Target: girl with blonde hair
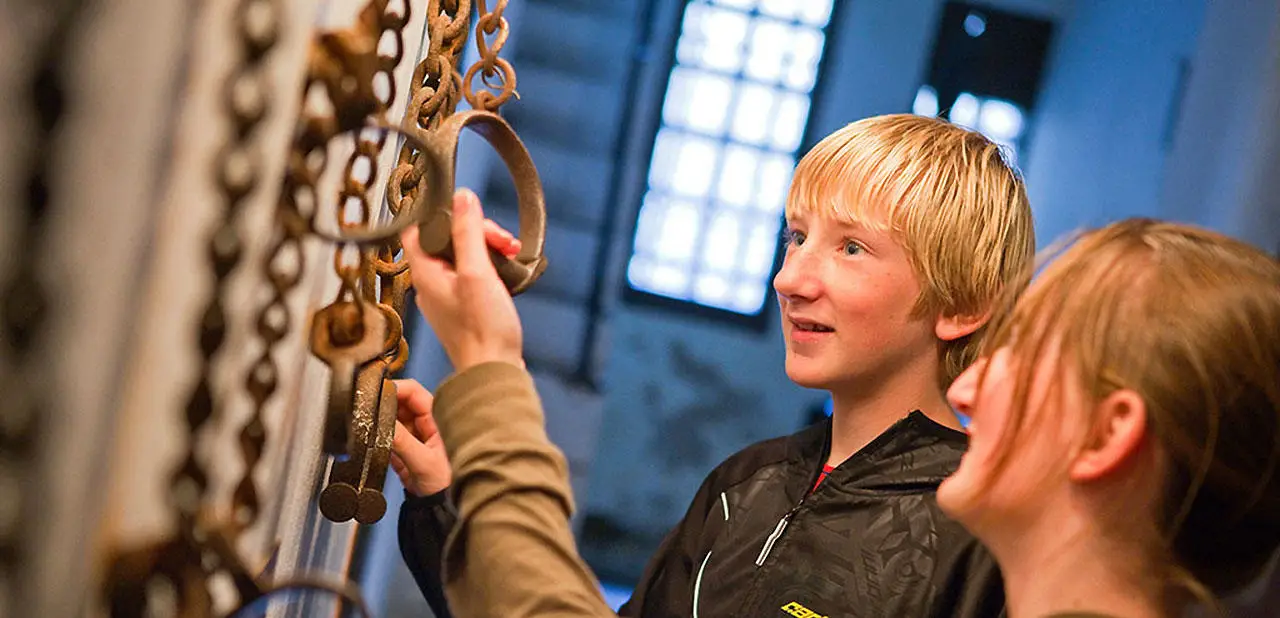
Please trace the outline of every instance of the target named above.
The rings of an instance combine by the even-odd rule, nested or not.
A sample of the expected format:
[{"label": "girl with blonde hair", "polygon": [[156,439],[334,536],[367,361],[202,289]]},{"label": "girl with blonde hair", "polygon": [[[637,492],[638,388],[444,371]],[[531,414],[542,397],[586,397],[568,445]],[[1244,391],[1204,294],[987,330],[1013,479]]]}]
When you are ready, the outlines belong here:
[{"label": "girl with blonde hair", "polygon": [[970,446],[958,470],[938,488],[939,505],[989,547],[1004,572],[1009,618],[1094,615],[1133,618],[1178,616],[1185,607],[1235,591],[1257,578],[1280,541],[1280,266],[1274,258],[1253,247],[1218,234],[1184,225],[1139,219],[1119,222],[1082,236],[1045,268],[1013,310],[996,319],[984,360],[970,368],[948,391],[952,405],[970,417]]}]

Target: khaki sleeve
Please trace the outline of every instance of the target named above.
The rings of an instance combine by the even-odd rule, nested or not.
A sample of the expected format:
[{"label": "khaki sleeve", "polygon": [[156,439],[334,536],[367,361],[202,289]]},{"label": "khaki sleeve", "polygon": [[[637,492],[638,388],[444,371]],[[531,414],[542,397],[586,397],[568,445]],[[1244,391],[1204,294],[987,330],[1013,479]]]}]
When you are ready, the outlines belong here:
[{"label": "khaki sleeve", "polygon": [[453,467],[452,495],[458,508],[458,523],[447,539],[444,552],[445,595],[456,618],[596,617],[614,616],[603,600],[596,579],[578,555],[569,524],[573,506],[564,456],[547,438],[541,405],[530,375],[523,369],[504,363],[487,363],[454,375],[438,388],[433,412]]}]

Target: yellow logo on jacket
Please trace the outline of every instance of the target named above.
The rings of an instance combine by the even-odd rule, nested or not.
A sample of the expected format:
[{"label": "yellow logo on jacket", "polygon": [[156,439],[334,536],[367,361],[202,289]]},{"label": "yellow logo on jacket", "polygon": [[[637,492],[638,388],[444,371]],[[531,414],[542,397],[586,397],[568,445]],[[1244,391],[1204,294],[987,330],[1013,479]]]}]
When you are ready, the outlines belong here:
[{"label": "yellow logo on jacket", "polygon": [[798,602],[793,601],[781,607],[782,611],[797,618],[829,618],[809,609]]}]

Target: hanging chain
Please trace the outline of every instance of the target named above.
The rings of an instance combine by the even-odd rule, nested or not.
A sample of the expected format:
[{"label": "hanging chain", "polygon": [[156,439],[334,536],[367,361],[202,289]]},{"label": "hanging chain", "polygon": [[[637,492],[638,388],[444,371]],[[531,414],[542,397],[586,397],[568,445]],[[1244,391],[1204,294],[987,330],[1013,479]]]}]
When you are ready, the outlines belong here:
[{"label": "hanging chain", "polygon": [[[277,0],[240,0],[234,17],[241,57],[224,84],[223,94],[225,109],[232,124],[233,136],[216,158],[215,173],[223,201],[222,216],[208,242],[208,253],[214,276],[213,290],[202,316],[199,332],[200,352],[200,372],[187,404],[186,417],[189,442],[185,458],[172,480],[171,497],[183,535],[194,535],[208,484],[207,474],[197,459],[195,448],[202,429],[220,410],[212,390],[212,370],[226,337],[227,319],[223,302],[229,277],[239,264],[242,246],[236,223],[248,197],[257,189],[261,166],[254,136],[269,110],[270,98],[270,78],[265,71],[265,57],[278,41],[282,12]],[[256,428],[241,432],[241,442],[260,451],[265,438],[260,422]],[[235,493],[242,494],[243,484]]]},{"label": "hanging chain", "polygon": [[[488,10],[486,0],[477,0],[480,15],[477,20],[476,41],[480,59],[467,70],[465,78],[458,68],[468,35],[471,0],[428,0],[428,51],[415,69],[410,94],[410,103],[406,111],[405,124],[427,132],[435,129],[456,111],[457,104],[464,97],[473,108],[495,112],[515,94],[516,74],[511,64],[499,56],[509,36],[509,23],[503,15],[509,0],[498,0],[493,10]],[[394,216],[412,203],[418,192],[418,186],[422,181],[422,168],[417,164],[419,153],[407,142],[400,152],[399,163],[389,179],[386,195],[389,209]],[[486,90],[475,90],[473,83],[478,74]]]},{"label": "hanging chain", "polygon": [[[198,439],[207,423],[219,413],[220,404],[212,392],[212,370],[227,336],[227,313],[223,304],[229,278],[241,261],[242,243],[236,225],[247,200],[259,185],[261,165],[255,134],[268,114],[271,99],[270,76],[266,70],[266,57],[279,39],[283,10],[278,0],[240,0],[234,15],[240,57],[223,85],[223,104],[232,125],[232,137],[215,158],[215,174],[223,202],[223,211],[207,247],[215,283],[200,323],[200,372],[187,404],[187,455],[173,477],[170,493],[178,520],[180,543],[189,546],[191,556],[206,554],[205,560],[227,569],[235,566],[226,563],[234,558],[224,547],[218,560],[210,559],[208,554],[215,550],[207,545],[216,531],[207,530],[202,519],[209,480],[196,455]],[[260,454],[266,439],[264,428],[256,417],[240,431],[242,449]],[[233,513],[237,529],[251,523],[256,510],[236,508]],[[241,482],[236,490],[237,502],[253,492],[251,478],[247,485]],[[207,580],[214,570],[208,567],[199,585],[207,588]],[[274,380],[274,376],[260,375],[263,385]],[[241,585],[241,598],[251,592]],[[200,590],[201,606],[208,597]],[[251,477],[252,466],[247,466],[246,477]],[[202,614],[210,610],[199,606]]]},{"label": "hanging chain", "polygon": [[[427,24],[428,50],[415,68],[410,87],[410,102],[406,110],[404,124],[422,130],[429,131],[439,126],[455,109],[462,96],[462,77],[457,68],[465,45],[469,28],[471,0],[428,0],[426,18]],[[386,202],[393,216],[414,202],[422,177],[422,170],[418,163],[419,153],[407,142],[400,151],[397,166],[393,171],[387,185]]]},{"label": "hanging chain", "polygon": [[[375,210],[370,198],[372,186],[378,175],[378,159],[392,133],[378,130],[376,139],[371,139],[362,133],[357,133],[355,147],[348,159],[344,172],[343,185],[339,192],[338,225],[341,230],[368,229],[375,221]],[[343,283],[348,301],[358,299],[363,307],[365,303],[386,303],[390,299],[380,293],[381,280],[378,276],[382,270],[380,258],[391,250],[397,241],[390,239],[374,248],[363,248],[339,245],[334,249],[335,272]],[[389,31],[395,33],[396,49],[392,55],[379,55],[379,71],[374,77],[385,76],[389,92],[387,97],[379,99],[378,120],[383,120],[395,97],[394,72],[404,55],[403,28],[409,17],[384,13],[392,18],[382,21],[382,35]],[[393,322],[392,330],[399,335],[396,352],[397,361],[402,365],[407,358],[408,347],[402,336],[402,309],[385,314]],[[355,265],[344,264],[343,258],[353,253],[357,256]],[[350,210],[353,206],[358,211],[355,222],[350,220]],[[340,291],[337,302],[341,302],[345,295]]]},{"label": "hanging chain", "polygon": [[[254,405],[251,419],[242,430],[242,435],[255,436],[265,414],[266,407],[278,387],[279,368],[274,357],[274,348],[293,327],[287,301],[307,270],[303,242],[313,229],[320,202],[318,185],[328,166],[328,142],[338,130],[336,114],[307,111],[308,93],[321,90],[330,83],[327,59],[318,40],[312,44],[310,59],[304,84],[299,117],[292,140],[280,193],[276,203],[275,226],[277,233],[261,263],[261,268],[270,286],[269,297],[258,311],[256,325],[263,348],[246,375],[245,385]],[[234,511],[239,521],[252,520],[261,509],[252,476],[261,456],[261,449],[254,448],[259,442],[242,438],[242,454],[245,460],[245,471],[233,499]]]},{"label": "hanging chain", "polygon": [[[361,15],[360,26],[364,44],[354,52],[373,56],[384,35],[389,32],[395,34],[396,48],[391,56],[377,54],[373,72],[355,77],[367,79],[369,83],[360,85],[358,89],[367,91],[374,99],[375,106],[364,111],[362,122],[369,116],[382,120],[394,97],[394,70],[403,56],[403,28],[408,16],[389,12],[388,0],[370,0]],[[387,140],[387,133],[383,132],[373,141],[358,130],[353,132],[355,145],[345,165],[335,216],[338,230],[362,229],[371,226],[374,213],[368,197],[370,186],[377,175],[378,157]],[[340,244],[334,250],[334,271],[341,283],[336,302],[369,301],[374,297],[373,282],[364,274],[371,269],[367,252],[359,247]],[[383,98],[377,96],[377,83],[389,84],[390,96]],[[343,116],[349,101],[333,100],[338,116]],[[355,221],[351,220],[350,209],[354,206],[357,211]],[[348,60],[348,65],[357,65],[359,61]]]},{"label": "hanging chain", "polygon": [[[245,468],[232,496],[232,513],[234,529],[238,531],[252,527],[261,509],[254,476],[267,440],[264,411],[267,402],[277,389],[279,372],[272,356],[273,348],[288,334],[291,320],[285,303],[288,293],[302,278],[303,254],[297,219],[281,219],[283,233],[274,241],[260,265],[272,287],[271,297],[257,317],[255,328],[263,343],[263,351],[251,365],[244,383],[253,404],[253,412],[237,434]],[[245,61],[227,82],[227,101],[235,101],[237,89],[257,96],[256,115],[243,113],[233,102],[229,110],[238,127],[245,127],[245,119],[252,117],[255,125],[265,116],[269,102],[267,88],[270,79],[263,73],[263,57],[275,43],[281,26],[282,11],[276,0],[242,0],[238,20]],[[264,24],[255,33],[248,23],[256,4]],[[247,131],[238,131],[243,139],[247,138]]]},{"label": "hanging chain", "polygon": [[[223,83],[222,102],[231,126],[231,136],[215,158],[213,172],[222,202],[221,213],[205,247],[213,276],[212,290],[202,312],[198,329],[199,369],[185,408],[187,442],[183,458],[170,478],[169,499],[177,520],[176,534],[154,545],[120,553],[111,567],[107,592],[111,614],[118,618],[135,618],[155,612],[154,583],[167,582],[176,596],[176,613],[184,618],[204,618],[214,611],[209,579],[221,571],[229,574],[242,604],[256,599],[262,593],[236,553],[235,541],[243,527],[251,523],[255,509],[234,511],[231,524],[216,522],[207,502],[208,475],[197,456],[204,428],[222,411],[211,384],[226,336],[227,324],[225,301],[227,284],[240,261],[243,248],[236,224],[250,197],[258,187],[261,165],[256,136],[269,111],[271,96],[266,57],[278,41],[283,15],[280,0],[238,0],[233,17],[239,57]],[[251,421],[240,433],[242,449],[260,452],[267,438],[262,424]],[[237,503],[254,494],[242,482],[235,493]],[[274,387],[274,375],[260,374],[260,382]]]},{"label": "hanging chain", "polygon": [[87,3],[74,1],[30,3],[49,14],[51,24],[46,36],[36,46],[36,66],[29,81],[28,100],[35,118],[36,133],[31,138],[23,207],[14,219],[26,226],[6,248],[15,261],[7,280],[0,284],[0,351],[4,353],[0,386],[4,401],[0,414],[0,530],[0,616],[24,616],[35,603],[27,578],[32,571],[30,560],[36,550],[32,545],[38,514],[34,499],[37,494],[37,458],[52,404],[50,395],[58,392],[53,384],[48,351],[41,346],[48,342],[51,303],[50,294],[55,288],[42,271],[41,247],[47,239],[51,209],[57,205],[52,196],[55,145],[66,111],[66,68],[72,33]]},{"label": "hanging chain", "polygon": [[[407,360],[409,348],[403,336],[403,291],[398,302],[392,293],[397,275],[407,275],[407,265],[388,264],[385,256],[394,255],[399,243],[393,238],[373,249],[360,251],[359,273],[362,297],[365,301],[381,303],[391,308],[391,312],[385,312],[392,323],[391,333],[397,337],[395,354],[390,371],[398,371]],[[374,141],[361,136],[347,163],[344,186],[341,192],[341,203],[345,205],[354,200],[359,209],[359,227],[367,228],[375,221],[374,209],[370,201],[370,190],[378,174],[378,157],[385,148],[390,132],[378,132],[378,139]],[[378,57],[378,72],[373,76],[375,92],[379,84],[385,84],[386,96],[379,98],[378,116],[382,121],[396,100],[395,71],[405,57],[404,29],[409,20],[409,0],[404,0],[402,13],[390,12],[387,0],[375,0],[371,4],[378,6],[380,18],[378,40],[393,32],[393,51],[389,54],[380,53]],[[363,163],[364,174],[356,170]]]},{"label": "hanging chain", "polygon": [[[486,80],[496,71],[501,71],[502,84],[510,89],[495,97],[485,90],[475,96],[458,70],[468,33],[472,0],[429,0],[427,8],[428,50],[415,69],[410,87],[410,102],[406,110],[404,124],[422,130],[434,130],[456,111],[459,101],[464,97],[477,109],[495,110],[514,93],[515,75],[511,65],[497,56],[508,38],[508,21],[502,16],[508,0],[500,0],[493,12],[486,11],[484,0],[479,0],[480,15],[476,33],[481,59],[467,74],[473,77],[478,69]],[[409,284],[408,262],[402,258],[396,259],[401,249],[396,238],[378,248],[373,263],[381,284],[381,301],[392,306],[397,314],[404,316],[406,294]],[[407,142],[401,149],[397,164],[388,181],[385,194],[388,209],[393,217],[412,204],[423,181],[418,152]],[[407,342],[402,339],[400,348],[389,372],[400,371],[407,359]],[[497,35],[492,44],[485,41],[484,34]]]},{"label": "hanging chain", "polygon": [[[330,404],[326,419],[325,451],[346,454],[349,458],[334,462],[319,502],[323,515],[337,522],[355,518],[363,523],[374,523],[385,513],[385,501],[380,492],[385,471],[370,468],[370,462],[382,461],[378,450],[389,448],[390,436],[370,437],[395,430],[393,425],[379,428],[378,418],[395,412],[382,409],[380,392],[387,388],[384,379],[387,363],[380,359],[390,351],[399,367],[407,360],[408,346],[403,337],[402,315],[393,305],[379,306],[379,257],[393,250],[391,239],[372,249],[342,242],[334,246],[333,267],[340,284],[336,298],[314,316],[313,322],[328,326],[311,340],[312,353],[331,366]],[[348,31],[347,44],[340,48],[330,45],[326,50],[345,57],[331,57],[329,66],[341,66],[345,77],[358,83],[354,90],[372,95],[372,106],[364,99],[336,96],[333,87],[327,90],[340,129],[352,132],[355,146],[346,163],[334,216],[339,231],[370,229],[376,216],[369,194],[378,175],[378,161],[391,133],[377,130],[374,138],[359,127],[371,117],[378,123],[386,122],[386,114],[396,100],[395,70],[405,57],[404,29],[410,18],[407,0],[398,11],[386,0],[371,0],[362,12],[357,30]],[[393,48],[387,54],[377,49],[388,36]]]},{"label": "hanging chain", "polygon": [[[472,108],[495,112],[513,96],[520,98],[516,91],[516,75],[513,66],[499,55],[509,36],[509,23],[503,15],[509,0],[497,0],[493,11],[487,11],[486,0],[477,0],[480,13],[476,26],[475,37],[480,59],[469,68],[463,79],[464,94]],[[485,90],[475,90],[474,81],[478,74]]]},{"label": "hanging chain", "polygon": [[[340,242],[334,247],[334,271],[341,284],[336,298],[312,319],[325,329],[313,331],[312,352],[331,366],[330,401],[326,419],[325,448],[330,453],[346,453],[352,459],[335,462],[320,501],[322,514],[338,522],[353,517],[365,524],[378,520],[386,508],[379,493],[383,471],[376,468],[384,449],[389,448],[391,426],[378,421],[387,413],[384,397],[369,397],[369,392],[395,388],[383,378],[403,368],[410,349],[403,333],[403,316],[409,280],[408,266],[396,238],[388,238],[367,249]],[[471,0],[429,0],[426,7],[427,52],[414,71],[404,125],[425,132],[435,131],[453,113],[464,96],[475,108],[493,112],[514,94],[515,76],[510,64],[497,57],[509,35],[504,0],[490,13],[483,2],[476,36],[481,58],[468,72],[469,79],[479,75],[487,90],[473,92],[457,68],[470,31]],[[359,108],[360,99],[343,97],[331,86],[326,89],[334,108],[336,129],[355,133],[355,146],[345,168],[335,216],[339,232],[370,229],[376,215],[368,197],[377,172],[377,160],[389,134],[383,131],[375,141],[361,132],[356,117],[361,110],[384,122],[395,94],[379,99],[374,109]],[[331,80],[342,73],[352,92],[375,92],[377,79],[393,85],[392,73],[404,54],[399,40],[393,54],[377,56],[376,72],[367,72],[370,63],[365,59],[387,31],[402,29],[408,16],[387,17],[387,2],[372,0],[361,15],[361,30],[349,31],[342,45],[331,44],[321,50],[329,54],[325,67]],[[388,209],[393,218],[410,205],[422,189],[424,167],[411,141],[405,142],[384,193]],[[385,318],[386,347],[381,358],[370,358],[369,308],[377,306]]]}]

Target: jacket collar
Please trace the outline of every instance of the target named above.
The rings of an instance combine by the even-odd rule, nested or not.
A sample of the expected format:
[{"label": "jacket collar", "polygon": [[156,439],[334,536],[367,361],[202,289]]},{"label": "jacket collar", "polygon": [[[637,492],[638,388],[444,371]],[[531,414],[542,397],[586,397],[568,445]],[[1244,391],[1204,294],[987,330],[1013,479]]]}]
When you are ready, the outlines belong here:
[{"label": "jacket collar", "polygon": [[[967,435],[939,424],[917,409],[900,419],[831,472],[824,482],[852,488],[869,489],[887,489],[926,485],[935,486],[955,470],[967,446]],[[789,459],[798,464],[800,470],[811,473],[814,481],[830,453],[831,420],[827,419],[794,435],[789,447]]]}]

